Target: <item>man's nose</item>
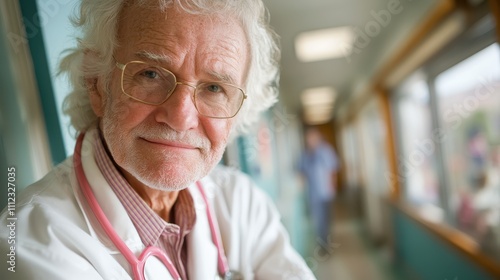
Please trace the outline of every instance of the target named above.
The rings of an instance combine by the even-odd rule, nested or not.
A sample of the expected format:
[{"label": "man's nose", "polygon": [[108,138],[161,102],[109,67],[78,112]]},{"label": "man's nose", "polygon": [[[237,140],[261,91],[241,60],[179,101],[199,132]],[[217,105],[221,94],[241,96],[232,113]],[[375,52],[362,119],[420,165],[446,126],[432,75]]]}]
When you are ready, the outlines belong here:
[{"label": "man's nose", "polygon": [[177,131],[185,131],[194,128],[198,125],[199,115],[194,102],[194,94],[195,86],[185,83],[177,82],[177,85],[174,91],[171,95],[163,104],[159,105],[158,112],[156,116],[156,120],[169,125],[173,129]]}]

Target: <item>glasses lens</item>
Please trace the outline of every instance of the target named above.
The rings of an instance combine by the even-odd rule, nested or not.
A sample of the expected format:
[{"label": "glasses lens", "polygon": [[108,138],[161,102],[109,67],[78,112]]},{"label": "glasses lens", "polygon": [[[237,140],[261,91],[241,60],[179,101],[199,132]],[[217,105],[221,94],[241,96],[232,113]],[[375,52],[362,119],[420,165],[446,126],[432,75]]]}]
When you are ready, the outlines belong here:
[{"label": "glasses lens", "polygon": [[160,67],[153,66],[142,62],[129,62],[123,70],[122,86],[125,94],[137,100],[151,104],[161,104],[167,99],[174,89],[176,84],[176,78],[172,73]]},{"label": "glasses lens", "polygon": [[244,94],[242,90],[232,85],[223,83],[202,83],[197,86],[195,96],[195,104],[200,114],[208,117],[221,118],[230,118],[235,116],[239,110],[243,102]]}]

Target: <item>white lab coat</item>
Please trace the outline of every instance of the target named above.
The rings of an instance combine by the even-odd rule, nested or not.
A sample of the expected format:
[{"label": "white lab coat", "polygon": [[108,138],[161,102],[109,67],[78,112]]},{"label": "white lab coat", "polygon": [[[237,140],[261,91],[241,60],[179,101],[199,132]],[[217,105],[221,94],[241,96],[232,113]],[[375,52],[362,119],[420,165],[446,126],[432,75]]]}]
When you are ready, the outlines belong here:
[{"label": "white lab coat", "polygon": [[[0,273],[1,279],[45,279],[49,280],[64,279],[115,279],[120,280],[131,279],[129,265],[107,236],[91,211],[78,185],[73,166],[73,160],[71,156],[41,180],[30,186],[17,196],[16,217],[16,272],[9,272],[4,261]],[[270,201],[247,177],[236,171],[225,168],[217,167],[211,174],[201,180],[203,186],[217,218],[230,269],[241,272],[245,279],[315,279],[303,259],[293,250],[276,210]],[[137,256],[145,249],[140,237],[124,208],[106,181],[95,163],[91,132],[88,132],[83,142],[82,157],[84,171],[98,201],[119,236]],[[217,273],[217,250],[211,238],[204,201],[194,184],[189,188],[195,203],[197,219],[192,232],[187,236],[188,250],[188,279],[213,279]],[[157,259],[151,259],[146,266],[146,280],[172,279],[164,266]],[[10,231],[5,225],[0,230],[0,246],[4,259],[11,245],[6,242]],[[0,217],[3,224],[7,224],[7,214],[5,208]]]}]

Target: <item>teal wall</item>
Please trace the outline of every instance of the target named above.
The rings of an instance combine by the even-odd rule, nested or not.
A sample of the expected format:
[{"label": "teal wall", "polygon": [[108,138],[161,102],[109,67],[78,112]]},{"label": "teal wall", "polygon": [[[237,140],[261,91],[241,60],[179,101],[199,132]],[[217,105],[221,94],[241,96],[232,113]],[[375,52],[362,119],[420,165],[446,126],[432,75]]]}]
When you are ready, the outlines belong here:
[{"label": "teal wall", "polygon": [[238,137],[237,142],[239,153],[240,166],[241,170],[249,175],[256,183],[263,190],[276,202],[279,197],[279,186],[277,169],[279,162],[276,152],[275,129],[273,125],[271,114],[267,111],[262,116],[261,121],[246,134]]},{"label": "teal wall", "polygon": [[297,176],[295,168],[297,160],[294,156],[302,148],[294,138],[302,137],[297,129],[298,124],[294,123],[295,119],[286,119],[286,110],[278,104],[264,113],[259,123],[246,134],[238,137],[236,143],[238,150],[239,168],[251,177],[256,184],[274,201],[281,215],[282,222],[289,234],[292,245],[304,258],[312,245],[308,242],[314,239],[306,212],[304,192],[297,180]]},{"label": "teal wall", "polygon": [[[54,92],[54,67],[50,66],[56,63],[56,58],[48,58],[48,54],[54,52],[54,44],[58,44],[60,48],[73,46],[53,39],[55,35],[44,39],[44,29],[50,30],[49,34],[65,34],[70,31],[65,30],[68,25],[68,16],[73,9],[75,0],[53,1],[40,1],[38,6],[36,0],[20,0],[19,5],[25,30],[26,37],[21,37],[10,32],[5,22],[15,22],[17,15],[12,14],[12,19],[6,20],[0,20],[0,59],[3,63],[0,71],[0,180],[7,183],[7,167],[16,167],[16,191],[18,192],[36,180],[34,172],[28,129],[27,109],[26,104],[32,100],[21,100],[21,85],[26,82],[26,77],[19,69],[18,61],[16,56],[25,56],[25,52],[19,52],[20,47],[29,47],[29,54],[33,64],[36,85],[38,89],[49,142],[51,159],[53,166],[65,159],[66,154],[58,112],[60,105],[56,102]],[[7,187],[0,188],[0,210],[7,204]],[[45,45],[46,41],[50,41],[49,47]]]},{"label": "teal wall", "polygon": [[40,98],[47,131],[53,165],[55,165],[63,161],[66,157],[64,145],[54,93],[47,55],[42,30],[46,25],[46,21],[42,21],[41,18],[50,21],[50,13],[48,19],[45,11],[38,11],[36,0],[22,0],[19,1],[22,14],[31,55],[37,83],[40,94]]},{"label": "teal wall", "polygon": [[23,112],[27,108],[22,108],[19,94],[18,83],[22,81],[23,76],[19,73],[16,73],[13,63],[13,59],[17,55],[23,55],[23,53],[17,53],[12,51],[8,35],[3,20],[0,20],[0,61],[2,61],[0,69],[0,169],[0,179],[2,183],[0,190],[0,210],[4,208],[7,204],[7,167],[16,167],[16,189],[18,193],[24,187],[33,182],[34,178],[29,149],[26,114]]},{"label": "teal wall", "polygon": [[392,218],[393,218],[395,246],[398,261],[408,267],[423,280],[480,280],[495,279],[484,270],[474,263],[457,249],[446,243],[437,236],[398,210],[393,208]]}]

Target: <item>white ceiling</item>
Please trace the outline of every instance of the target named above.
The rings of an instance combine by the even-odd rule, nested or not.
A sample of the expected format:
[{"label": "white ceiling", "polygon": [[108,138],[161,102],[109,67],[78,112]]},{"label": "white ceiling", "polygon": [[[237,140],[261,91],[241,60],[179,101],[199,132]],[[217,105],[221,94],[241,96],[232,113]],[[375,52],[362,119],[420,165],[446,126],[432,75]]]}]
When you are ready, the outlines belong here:
[{"label": "white ceiling", "polygon": [[[360,87],[373,75],[374,69],[381,64],[384,59],[388,57],[395,47],[399,43],[410,34],[412,29],[433,4],[439,1],[431,0],[291,0],[264,0],[271,17],[271,24],[280,37],[282,50],[281,73],[281,88],[280,99],[289,112],[297,113],[300,109],[299,95],[306,88],[314,87],[333,86],[339,94],[338,102],[345,102],[355,90]],[[360,30],[364,30],[366,26],[376,22],[375,14],[383,10],[387,12],[390,4],[398,6],[402,11],[397,14],[392,14],[390,20],[386,26],[380,28],[380,32],[373,36],[368,36],[369,42],[366,47],[360,48],[348,58],[341,58],[307,63],[299,62],[295,55],[294,48],[294,38],[301,32],[332,27],[351,26]]]}]

